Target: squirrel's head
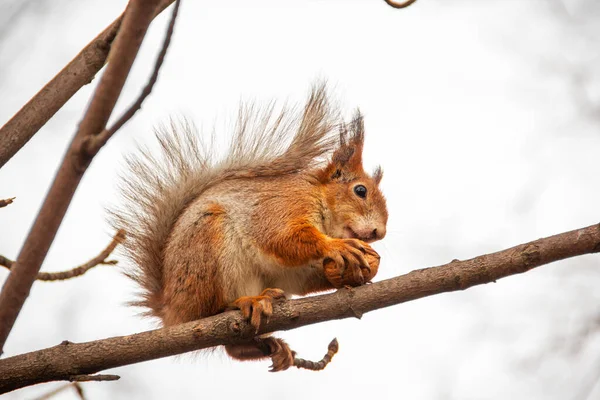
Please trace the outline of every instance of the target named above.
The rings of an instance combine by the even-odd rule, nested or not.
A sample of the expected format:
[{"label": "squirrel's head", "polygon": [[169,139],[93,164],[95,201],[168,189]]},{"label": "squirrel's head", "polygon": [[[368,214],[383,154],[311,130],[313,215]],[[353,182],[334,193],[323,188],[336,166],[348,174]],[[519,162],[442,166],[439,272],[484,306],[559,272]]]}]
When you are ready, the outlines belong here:
[{"label": "squirrel's head", "polygon": [[385,235],[388,216],[386,201],[378,186],[384,174],[379,166],[372,175],[365,173],[362,164],[362,154],[364,139],[364,125],[362,116],[358,113],[349,127],[344,125],[340,130],[340,146],[335,150],[329,163],[322,169],[318,171],[317,177],[324,186],[327,206],[331,214],[330,222],[326,228],[330,236],[340,238],[356,238],[367,242],[371,242],[382,239]]}]

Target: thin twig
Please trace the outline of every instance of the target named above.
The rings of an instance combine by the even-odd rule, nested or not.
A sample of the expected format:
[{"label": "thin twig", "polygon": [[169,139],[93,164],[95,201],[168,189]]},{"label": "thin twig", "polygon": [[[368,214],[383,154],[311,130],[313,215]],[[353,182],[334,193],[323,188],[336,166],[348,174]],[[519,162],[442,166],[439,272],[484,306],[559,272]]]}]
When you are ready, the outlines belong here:
[{"label": "thin twig", "polygon": [[69,383],[61,386],[41,396],[36,398],[35,400],[46,400],[50,399],[56,395],[68,389],[73,388],[76,392],[80,400],[85,400],[84,392],[80,384],[76,382],[72,382],[74,383]]},{"label": "thin twig", "polygon": [[405,8],[416,2],[416,0],[407,0],[401,3],[397,3],[391,0],[384,0],[388,5],[394,8],[398,9]]},{"label": "thin twig", "polygon": [[72,384],[80,400],[85,400],[85,396],[82,385],[76,382],[73,382]]},{"label": "thin twig", "polygon": [[323,370],[331,361],[333,357],[339,350],[339,346],[338,342],[335,337],[328,346],[328,351],[324,357],[320,361],[316,362],[311,361],[302,359],[294,356],[294,366],[300,369],[305,369],[315,371]]},{"label": "thin twig", "polygon": [[14,263],[14,261],[5,257],[1,255],[0,256],[0,266],[3,266],[9,269],[11,268]]},{"label": "thin twig", "polygon": [[[456,260],[441,266],[416,270],[404,275],[349,290],[344,288],[333,293],[291,300],[276,304],[272,316],[260,327],[258,335],[283,330],[288,330],[325,321],[354,317],[356,311],[363,313],[437,294],[464,290],[474,286],[493,282],[505,277],[526,272],[542,265],[571,257],[600,252],[600,225],[596,225],[540,239],[497,252],[462,261]],[[256,334],[255,328],[237,311],[231,311],[183,324],[126,336],[110,338],[83,343],[64,342],[53,347],[7,358],[0,360],[0,393],[6,392],[39,383],[60,380],[67,380],[74,375],[96,373],[107,369],[220,345],[246,343]]]},{"label": "thin twig", "polygon": [[5,207],[10,204],[12,204],[14,200],[17,197],[11,197],[13,198],[4,199],[0,199],[0,208]]},{"label": "thin twig", "polygon": [[149,26],[161,4],[161,0],[130,0],[118,33],[111,47],[110,60],[70,145],[31,230],[17,258],[16,264],[5,282],[0,295],[0,353],[28,295],[76,190],[93,157],[82,150],[82,144],[88,136],[96,135],[104,129],[118,99]]},{"label": "thin twig", "polygon": [[131,119],[138,110],[140,110],[144,101],[151,92],[157,80],[159,72],[164,61],[174,30],[175,23],[180,5],[180,0],[176,0],[171,17],[170,21],[163,43],[161,50],[156,60],[153,72],[148,82],[137,99],[127,110],[114,124],[111,128],[106,128],[97,135],[88,137],[84,145],[87,152],[91,155],[95,155],[99,150],[117,130],[121,128],[127,121]]},{"label": "thin twig", "polygon": [[[106,260],[114,250],[118,244],[122,243],[125,238],[125,230],[119,230],[115,235],[107,247],[98,255],[84,264],[69,270],[57,272],[38,272],[36,279],[42,281],[51,281],[64,280],[83,275],[92,268],[98,265],[114,265],[118,262],[114,260]],[[15,262],[1,255],[0,256],[0,265],[10,269]]]},{"label": "thin twig", "polygon": [[111,374],[107,374],[89,375],[83,374],[81,375],[74,375],[70,376],[68,380],[72,382],[78,382],[99,381],[112,381],[119,380],[121,376]]}]

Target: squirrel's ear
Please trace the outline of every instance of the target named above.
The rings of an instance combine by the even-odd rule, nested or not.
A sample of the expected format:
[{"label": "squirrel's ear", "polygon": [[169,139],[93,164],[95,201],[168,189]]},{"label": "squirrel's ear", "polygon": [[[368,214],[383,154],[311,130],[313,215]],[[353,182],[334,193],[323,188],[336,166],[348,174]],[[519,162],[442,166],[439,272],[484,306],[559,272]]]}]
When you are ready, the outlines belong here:
[{"label": "squirrel's ear", "polygon": [[355,117],[349,127],[345,124],[340,125],[340,142],[339,146],[334,152],[331,160],[325,168],[320,173],[319,177],[321,181],[329,181],[341,179],[344,180],[352,180],[357,173],[363,173],[362,161],[362,157],[364,138],[364,127],[363,118],[359,111]]},{"label": "squirrel's ear", "polygon": [[318,171],[317,176],[318,180],[322,183],[325,184],[340,178],[342,173],[336,164],[332,160],[322,169]]},{"label": "squirrel's ear", "polygon": [[372,177],[372,178],[375,183],[375,184],[379,185],[383,176],[383,171],[380,165],[374,170]]},{"label": "squirrel's ear", "polygon": [[364,123],[363,118],[358,110],[349,127],[343,123],[340,128],[340,145],[333,155],[333,162],[337,164],[343,169],[347,171],[353,171],[362,170],[362,158],[364,139]]}]

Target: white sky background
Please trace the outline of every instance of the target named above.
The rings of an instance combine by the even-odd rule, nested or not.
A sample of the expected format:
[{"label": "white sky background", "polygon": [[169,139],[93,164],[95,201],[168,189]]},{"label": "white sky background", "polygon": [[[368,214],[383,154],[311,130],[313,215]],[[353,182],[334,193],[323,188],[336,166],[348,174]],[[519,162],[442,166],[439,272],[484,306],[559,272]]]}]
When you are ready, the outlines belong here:
[{"label": "white sky background", "polygon": [[[124,155],[134,150],[134,142],[151,142],[151,127],[174,115],[187,115],[208,132],[214,127],[223,137],[241,99],[303,101],[312,81],[324,77],[348,114],[358,105],[366,116],[366,166],[384,165],[384,187],[390,213],[388,236],[375,246],[383,258],[377,281],[418,269],[499,250],[530,240],[599,222],[599,111],[585,109],[598,99],[599,38],[598,16],[582,8],[593,1],[565,1],[566,10],[549,7],[559,1],[419,1],[406,10],[393,10],[381,0],[328,1],[184,1],[182,6],[173,41],[156,87],[142,109],[99,154],[84,177],[42,270],[63,270],[85,262],[105,247],[113,233],[104,221],[103,206],[115,201],[116,178]],[[293,370],[275,374],[267,373],[268,362],[236,363],[219,354],[152,361],[109,371],[121,375],[121,381],[83,384],[88,399],[251,398],[561,399],[598,398],[600,359],[600,301],[598,257],[586,255],[463,292],[436,296],[367,314],[361,319],[329,322],[281,334],[303,358],[320,359],[333,336],[340,340],[340,352],[323,373]],[[136,289],[112,267],[98,267],[82,277],[61,283],[36,283],[5,348],[7,356],[55,345],[64,340],[80,342],[147,330],[153,326],[124,305]],[[125,8],[126,0],[74,2],[61,0],[16,21],[0,44],[0,121],[5,121]],[[0,211],[0,254],[15,259],[96,83],[83,88],[0,172],[0,198],[18,196],[15,203]],[[116,116],[137,96],[147,79],[164,34],[168,11],[153,24],[117,108]],[[63,383],[40,385],[6,395],[7,399],[34,398]],[[55,399],[75,399],[75,394],[66,392]]]}]

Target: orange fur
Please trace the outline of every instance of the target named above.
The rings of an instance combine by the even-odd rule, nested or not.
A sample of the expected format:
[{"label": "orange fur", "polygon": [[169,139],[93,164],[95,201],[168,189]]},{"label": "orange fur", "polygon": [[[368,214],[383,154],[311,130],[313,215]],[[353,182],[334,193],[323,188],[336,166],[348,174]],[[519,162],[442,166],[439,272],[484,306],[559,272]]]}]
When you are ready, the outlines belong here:
[{"label": "orange fur", "polygon": [[[199,215],[194,224],[194,229],[188,232],[187,237],[178,237],[174,240],[169,241],[165,250],[165,265],[170,267],[164,269],[164,280],[162,316],[163,324],[167,326],[189,321],[216,314],[224,310],[225,306],[224,295],[222,288],[223,283],[217,269],[221,255],[218,249],[223,241],[223,220],[225,216],[223,208],[216,204],[208,204],[203,213]],[[202,264],[203,268],[198,270],[197,266]]]}]

